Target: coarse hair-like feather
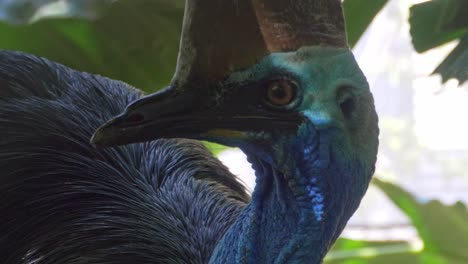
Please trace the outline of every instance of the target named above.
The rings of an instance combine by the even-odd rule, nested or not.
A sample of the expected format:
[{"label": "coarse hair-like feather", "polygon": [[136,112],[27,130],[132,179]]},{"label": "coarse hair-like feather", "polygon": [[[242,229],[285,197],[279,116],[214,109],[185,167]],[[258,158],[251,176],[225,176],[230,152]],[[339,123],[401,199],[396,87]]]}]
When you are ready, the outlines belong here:
[{"label": "coarse hair-like feather", "polygon": [[97,127],[122,111],[128,103],[142,96],[140,92],[124,83],[95,75],[79,72],[41,58],[12,51],[0,51],[0,258],[3,263],[61,263],[207,263],[218,241],[235,220],[249,199],[244,186],[204,147],[195,141],[178,139],[162,140],[105,149],[97,148],[88,142]]}]

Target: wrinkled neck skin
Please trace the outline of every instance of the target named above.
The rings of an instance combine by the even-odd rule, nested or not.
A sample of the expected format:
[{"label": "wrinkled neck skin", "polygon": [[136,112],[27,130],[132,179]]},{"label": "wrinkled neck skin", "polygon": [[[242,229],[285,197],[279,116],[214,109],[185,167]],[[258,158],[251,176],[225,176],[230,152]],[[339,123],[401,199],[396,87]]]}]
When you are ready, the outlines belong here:
[{"label": "wrinkled neck skin", "polygon": [[252,146],[241,146],[256,172],[256,185],[251,202],[218,244],[209,263],[320,263],[332,244],[338,237],[350,217],[357,208],[367,188],[372,172],[366,170],[357,159],[353,158],[343,135],[338,131],[331,129],[316,131],[311,122],[306,121],[300,126],[296,136],[289,138],[279,138],[268,142],[279,142],[268,151]]}]

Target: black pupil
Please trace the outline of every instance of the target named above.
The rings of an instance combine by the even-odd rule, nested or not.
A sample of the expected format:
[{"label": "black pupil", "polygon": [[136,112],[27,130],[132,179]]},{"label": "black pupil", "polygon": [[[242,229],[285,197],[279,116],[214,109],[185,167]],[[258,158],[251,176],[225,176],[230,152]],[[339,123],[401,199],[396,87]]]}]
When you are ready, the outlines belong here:
[{"label": "black pupil", "polygon": [[266,91],[266,99],[270,105],[281,107],[285,106],[291,103],[295,96],[295,85],[288,81],[284,80],[275,80],[277,81],[270,82]]},{"label": "black pupil", "polygon": [[272,89],[272,96],[276,98],[277,99],[285,99],[283,98],[287,97],[287,93],[285,87],[281,85],[277,84],[278,85],[274,85],[271,89]]}]

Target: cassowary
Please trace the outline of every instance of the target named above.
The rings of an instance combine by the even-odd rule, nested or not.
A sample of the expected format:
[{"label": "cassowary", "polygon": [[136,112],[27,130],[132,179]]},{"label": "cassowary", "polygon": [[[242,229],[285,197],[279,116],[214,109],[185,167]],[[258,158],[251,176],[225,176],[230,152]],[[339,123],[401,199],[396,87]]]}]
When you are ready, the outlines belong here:
[{"label": "cassowary", "polygon": [[[4,51],[0,55],[0,258],[6,263],[320,263],[358,206],[373,173],[378,143],[377,117],[366,80],[347,47],[340,0],[267,1],[263,0],[225,2],[193,0],[187,2],[178,66],[171,85],[163,91],[141,98],[141,93],[126,84],[98,76],[79,72],[34,56]],[[240,182],[202,146],[192,139],[203,139],[241,148],[246,153],[256,172],[256,187],[250,199]],[[114,119],[100,127],[89,141],[95,129],[115,115]]]}]

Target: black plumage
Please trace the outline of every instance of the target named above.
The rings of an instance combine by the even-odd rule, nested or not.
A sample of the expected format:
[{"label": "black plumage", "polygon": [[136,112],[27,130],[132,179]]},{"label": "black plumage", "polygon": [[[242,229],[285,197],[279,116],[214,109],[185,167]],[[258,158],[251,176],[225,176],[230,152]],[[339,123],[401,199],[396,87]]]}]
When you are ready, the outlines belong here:
[{"label": "black plumage", "polygon": [[122,111],[128,103],[143,95],[127,84],[95,75],[79,72],[41,58],[16,52],[0,51],[0,263],[45,263],[84,263],[206,263],[218,241],[235,220],[250,198],[243,186],[201,143],[180,139],[163,139],[144,143],[104,149],[97,148],[88,142],[97,127]]}]

